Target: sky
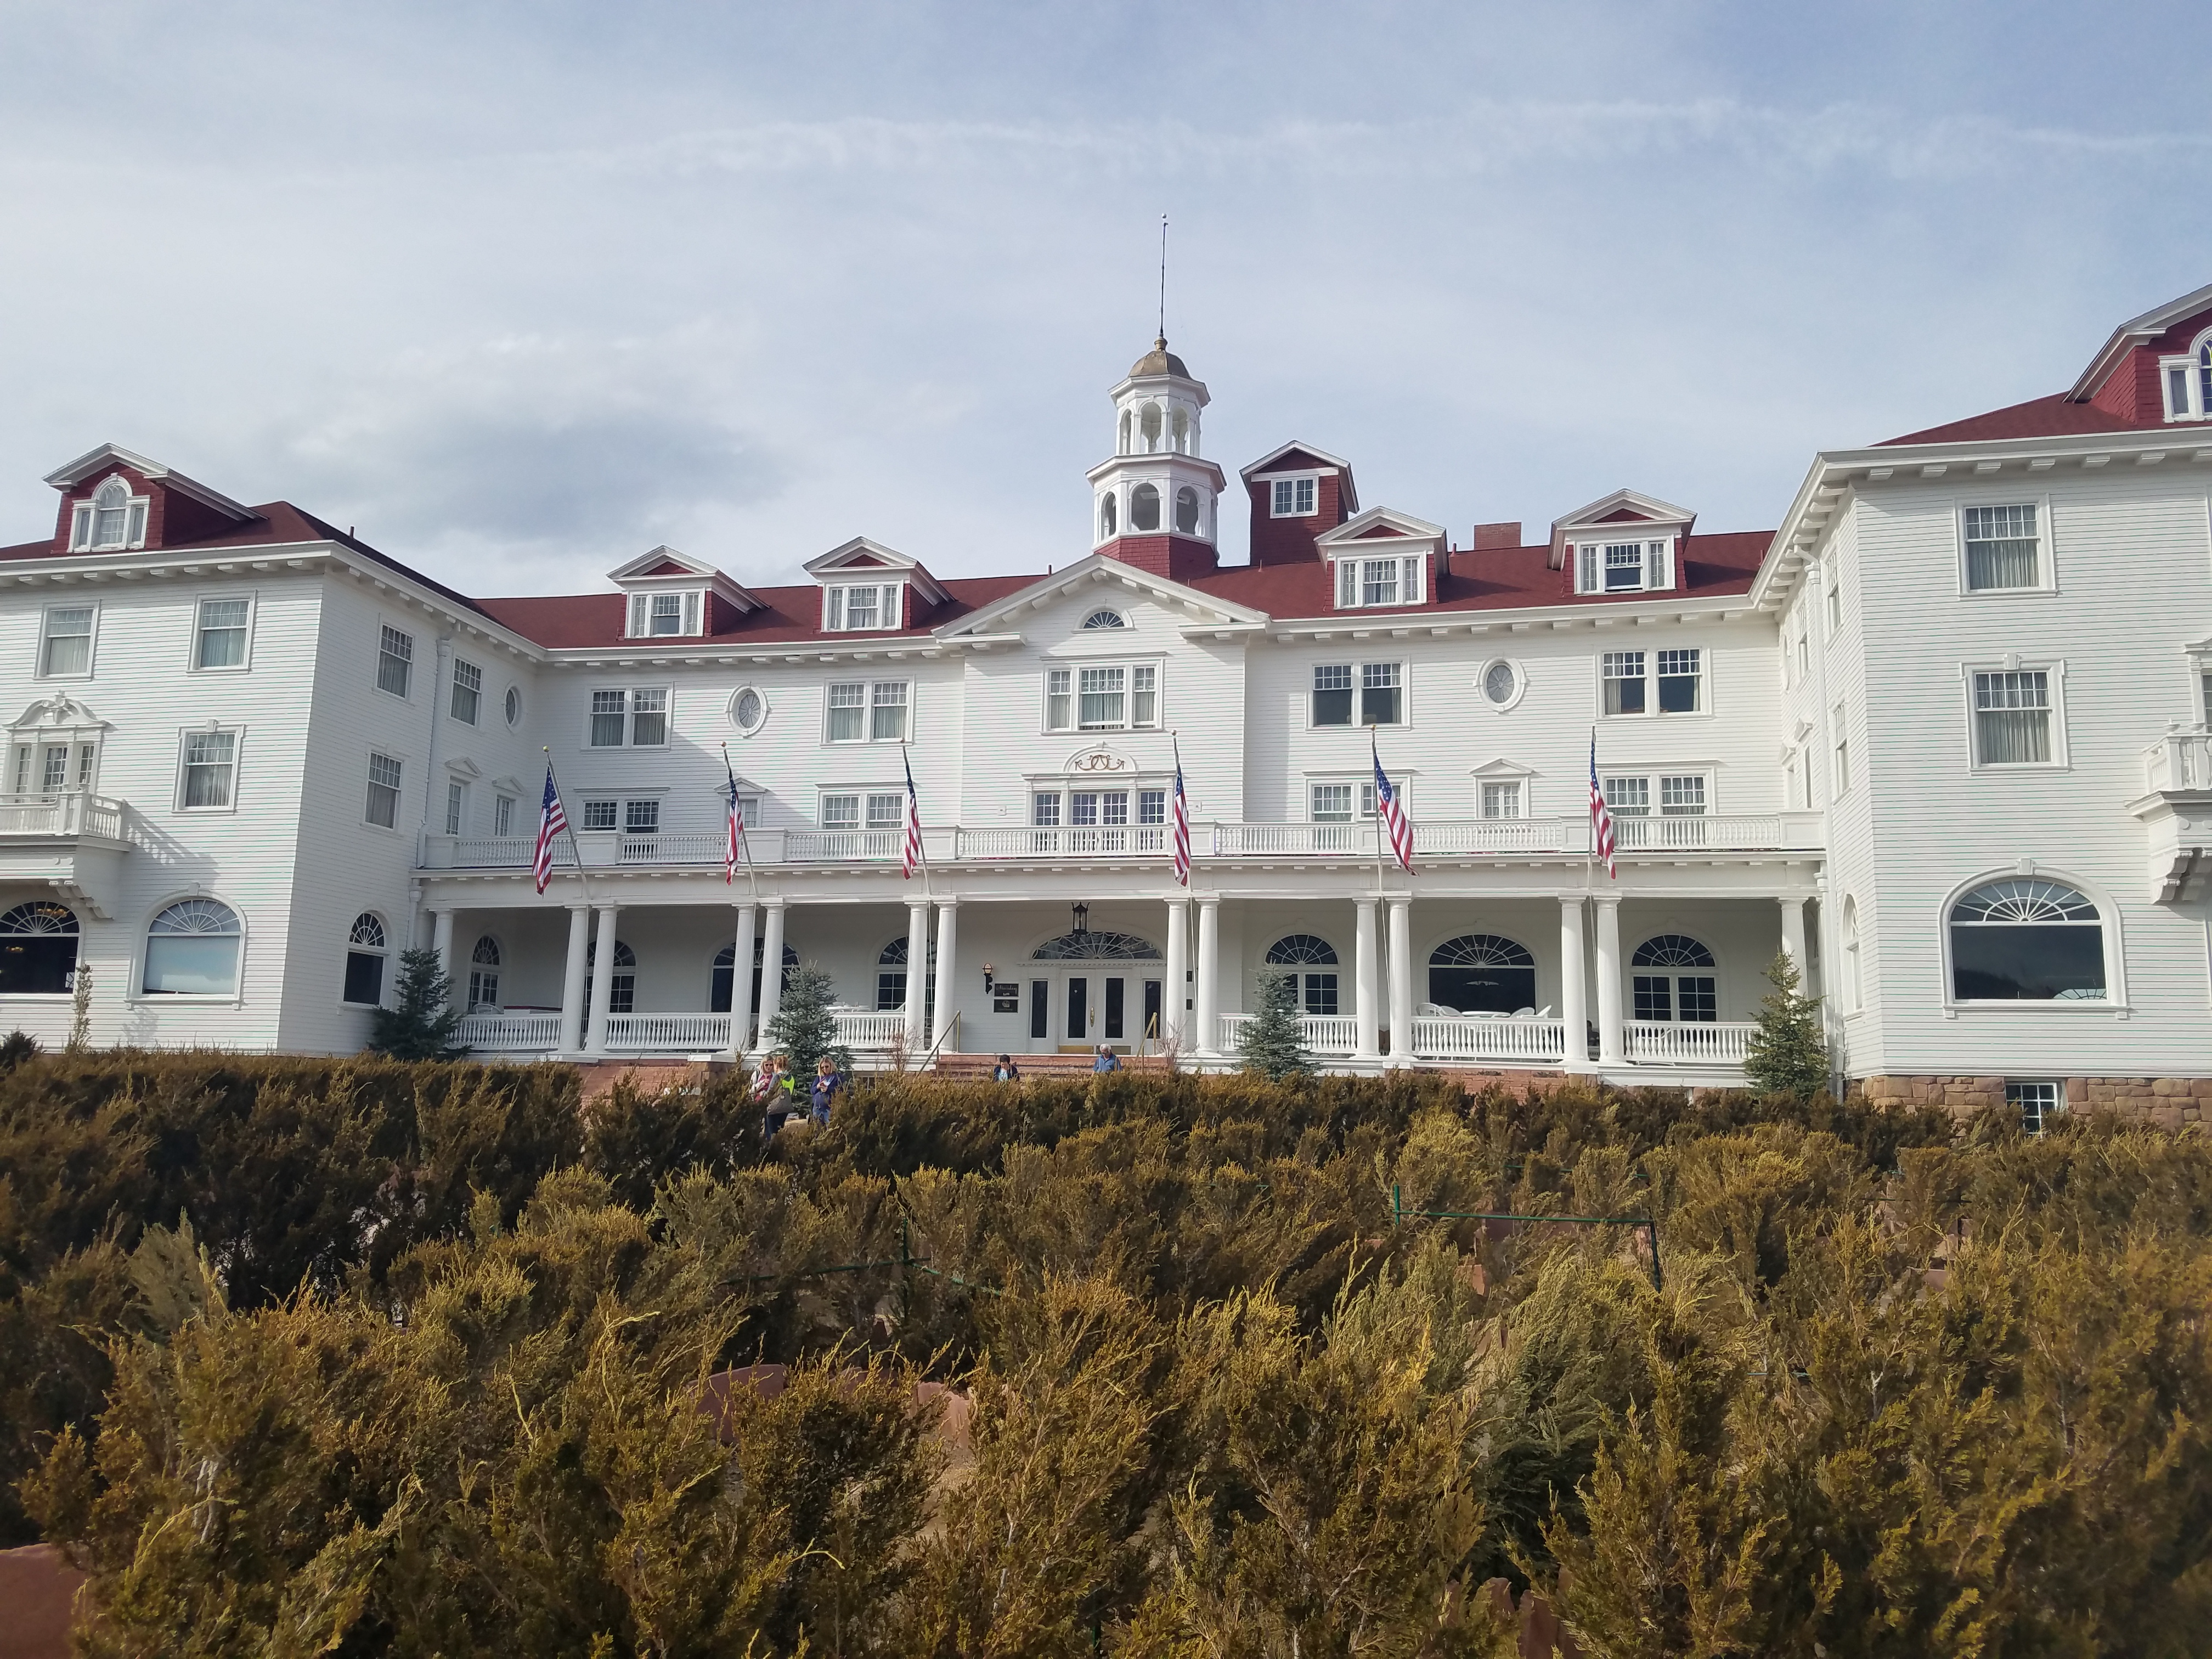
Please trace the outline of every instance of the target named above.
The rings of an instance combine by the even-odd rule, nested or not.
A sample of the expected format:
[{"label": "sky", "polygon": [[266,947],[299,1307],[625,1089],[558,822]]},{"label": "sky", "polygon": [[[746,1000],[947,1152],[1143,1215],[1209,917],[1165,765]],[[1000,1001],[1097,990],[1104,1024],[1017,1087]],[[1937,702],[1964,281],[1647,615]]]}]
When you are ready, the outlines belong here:
[{"label": "sky", "polygon": [[[1850,447],[2066,387],[2118,322],[2212,281],[2210,13],[2201,3],[1620,4],[930,4],[249,3],[0,0],[0,544],[49,534],[56,509],[43,475],[105,441],[143,453],[246,502],[287,499],[462,590],[484,595],[603,590],[606,571],[664,541],[753,583],[797,580],[802,562],[865,533],[949,576],[1044,569],[1088,552],[1088,468],[1111,451],[1109,390],[1155,332],[1160,216],[1170,219],[1166,332],[1210,392],[1205,450],[1230,472],[1297,438],[1351,460],[1362,499],[1443,524],[1462,545],[1476,521],[1548,522],[1621,485],[1694,508],[1706,531],[1773,526],[1818,448]],[[1244,558],[1244,510],[1224,512],[1224,559]]]}]

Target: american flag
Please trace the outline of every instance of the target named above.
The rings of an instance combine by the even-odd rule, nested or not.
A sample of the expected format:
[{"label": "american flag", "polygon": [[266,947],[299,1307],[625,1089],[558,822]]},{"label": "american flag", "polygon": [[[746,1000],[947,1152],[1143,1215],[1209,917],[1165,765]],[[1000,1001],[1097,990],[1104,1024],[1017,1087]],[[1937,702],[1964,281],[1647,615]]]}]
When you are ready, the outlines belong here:
[{"label": "american flag", "polygon": [[1171,828],[1174,873],[1178,883],[1188,887],[1192,868],[1190,825],[1182,771],[1177,754],[1171,803],[1172,824]]},{"label": "american flag", "polygon": [[1370,750],[1373,760],[1377,813],[1388,833],[1392,849],[1403,871],[1411,872],[1413,846],[1410,827],[1398,791],[1394,787],[1381,765],[1378,753],[1370,733]]},{"label": "american flag", "polygon": [[738,785],[726,750],[725,757],[727,787],[726,802],[726,885],[732,884],[741,854],[741,843],[744,828]]},{"label": "american flag", "polygon": [[542,895],[549,885],[552,871],[553,850],[556,838],[567,830],[567,822],[550,762],[543,796],[540,823],[533,857],[533,872],[537,893]]},{"label": "american flag", "polygon": [[904,765],[907,802],[902,855],[902,874],[910,879],[922,855],[921,830],[917,793],[911,773],[911,768],[902,751],[902,762]]},{"label": "american flag", "polygon": [[1615,866],[1616,835],[1613,818],[1602,793],[1595,764],[1594,732],[1590,745],[1589,775],[1589,808],[1592,823],[1595,851],[1604,861],[1610,878],[1618,879]]}]

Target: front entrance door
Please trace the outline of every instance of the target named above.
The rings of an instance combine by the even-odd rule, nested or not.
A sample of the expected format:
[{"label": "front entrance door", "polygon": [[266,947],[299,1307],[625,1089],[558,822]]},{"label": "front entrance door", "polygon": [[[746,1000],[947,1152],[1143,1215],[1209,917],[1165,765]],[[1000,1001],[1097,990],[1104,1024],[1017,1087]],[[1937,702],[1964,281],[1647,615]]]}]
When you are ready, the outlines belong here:
[{"label": "front entrance door", "polygon": [[1123,974],[1070,974],[1062,981],[1060,1037],[1062,1048],[1093,1049],[1103,1042],[1125,1050],[1139,1032],[1137,1019],[1143,1018],[1149,1025],[1157,1024],[1158,981],[1145,982],[1141,1015],[1131,1007],[1130,979]]}]

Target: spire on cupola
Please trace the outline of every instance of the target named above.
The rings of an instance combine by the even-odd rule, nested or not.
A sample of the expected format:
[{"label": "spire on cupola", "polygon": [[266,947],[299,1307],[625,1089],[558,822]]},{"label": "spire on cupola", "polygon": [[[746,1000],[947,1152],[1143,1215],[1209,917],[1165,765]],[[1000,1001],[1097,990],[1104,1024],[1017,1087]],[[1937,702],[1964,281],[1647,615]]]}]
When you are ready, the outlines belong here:
[{"label": "spire on cupola", "polygon": [[1179,581],[1217,568],[1218,501],[1225,479],[1218,466],[1201,457],[1201,414],[1210,400],[1207,390],[1171,351],[1163,332],[1109,393],[1115,410],[1114,455],[1088,472],[1094,495],[1092,529],[1094,550]]}]

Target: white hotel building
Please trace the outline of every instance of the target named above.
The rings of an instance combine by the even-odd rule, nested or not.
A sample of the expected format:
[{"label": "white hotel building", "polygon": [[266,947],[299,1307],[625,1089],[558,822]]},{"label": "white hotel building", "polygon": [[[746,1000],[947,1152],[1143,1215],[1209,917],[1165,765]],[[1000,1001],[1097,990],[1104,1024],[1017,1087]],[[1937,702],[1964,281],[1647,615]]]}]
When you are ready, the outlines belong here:
[{"label": "white hotel building", "polygon": [[[1090,549],[1042,550],[1048,574],[957,580],[865,538],[811,559],[805,586],[757,589],[667,547],[621,563],[599,594],[472,600],[284,502],[252,507],[112,445],[62,467],[52,536],[0,550],[0,674],[15,682],[0,842],[0,1025],[64,1038],[75,975],[88,966],[94,1042],[336,1053],[357,1048],[407,939],[446,953],[479,1053],[661,1059],[754,1050],[781,981],[753,963],[817,960],[833,975],[860,1053],[1048,1053],[1099,1043],[1220,1061],[1271,966],[1297,973],[1313,1047],[1334,1066],[1442,1065],[1595,1073],[1618,1082],[1734,1082],[1770,958],[1790,951],[1826,999],[1842,1070],[1879,1096],[2014,1090],[2028,1106],[2120,1097],[2190,1116],[2212,1073],[2206,845],[2212,842],[2212,288],[2122,326],[2067,392],[1876,446],[1818,454],[1777,532],[1708,533],[1688,508],[1624,489],[1525,538],[1517,524],[1477,525],[1465,545],[1412,513],[1360,503],[1348,461],[1294,441],[1242,468],[1251,562],[1216,557],[1225,477],[1201,441],[1208,392],[1160,342],[1113,389],[1110,454],[1094,468]],[[528,871],[544,768],[550,746],[580,851],[540,896]],[[1415,826],[1411,874],[1376,858],[1370,728]],[[1195,872],[1176,884],[1164,823],[1177,735],[1194,823]],[[1621,841],[1616,878],[1592,860],[1587,799],[1591,736]],[[723,878],[724,745],[744,797],[753,869]],[[903,763],[910,762],[926,823],[927,874],[901,877]]]}]

